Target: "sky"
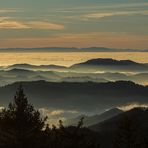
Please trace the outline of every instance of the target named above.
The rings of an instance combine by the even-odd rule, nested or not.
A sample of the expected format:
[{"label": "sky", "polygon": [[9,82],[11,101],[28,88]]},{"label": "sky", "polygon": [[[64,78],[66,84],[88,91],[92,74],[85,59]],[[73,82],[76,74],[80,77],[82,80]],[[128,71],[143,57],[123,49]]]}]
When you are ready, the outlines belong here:
[{"label": "sky", "polygon": [[121,48],[144,49],[148,49],[148,0],[0,0],[0,48],[7,48],[24,47],[28,48],[37,47],[100,47]]}]

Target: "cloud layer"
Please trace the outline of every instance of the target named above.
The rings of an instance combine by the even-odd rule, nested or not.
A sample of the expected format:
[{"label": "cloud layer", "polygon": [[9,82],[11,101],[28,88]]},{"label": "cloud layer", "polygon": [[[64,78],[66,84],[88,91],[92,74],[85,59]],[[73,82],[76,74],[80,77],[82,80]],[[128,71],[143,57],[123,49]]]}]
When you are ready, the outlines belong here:
[{"label": "cloud layer", "polygon": [[58,125],[59,121],[60,120],[64,121],[69,118],[77,117],[77,116],[81,114],[77,111],[73,110],[63,110],[59,109],[61,110],[56,109],[58,110],[45,108],[40,108],[39,110],[41,114],[44,118],[46,116],[48,117],[48,121],[46,122],[49,122],[51,124]]}]

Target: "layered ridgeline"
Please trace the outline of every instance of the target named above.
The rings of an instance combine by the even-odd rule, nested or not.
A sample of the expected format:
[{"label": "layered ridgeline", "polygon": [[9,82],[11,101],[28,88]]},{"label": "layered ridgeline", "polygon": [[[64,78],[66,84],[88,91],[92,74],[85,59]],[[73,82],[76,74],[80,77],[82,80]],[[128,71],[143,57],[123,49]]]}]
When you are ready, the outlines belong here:
[{"label": "layered ridgeline", "polygon": [[139,63],[129,60],[121,60],[107,59],[103,59],[100,58],[96,59],[92,59],[82,63],[75,64],[69,67],[67,67],[56,65],[40,65],[22,64],[16,64],[8,66],[2,67],[0,67],[2,71],[3,70],[19,69],[36,70],[46,70],[63,71],[77,71],[88,72],[86,71],[95,72],[107,71],[122,72],[148,72],[148,63]]},{"label": "layered ridgeline", "polygon": [[[66,110],[82,112],[91,112],[96,113],[104,111],[104,109],[114,108],[114,107],[123,105],[127,103],[148,103],[147,97],[148,95],[148,86],[145,86],[139,85],[129,81],[119,81],[115,82],[99,83],[87,82],[83,83],[77,82],[72,83],[66,82],[52,82],[40,81],[37,81],[33,82],[21,82],[22,86],[23,84],[24,89],[28,96],[35,105],[40,108],[44,107],[63,110]],[[0,92],[1,102],[0,102],[2,106],[8,103],[10,98],[13,96],[13,93],[20,84],[19,82],[4,87],[0,87]]]},{"label": "layered ridgeline", "polygon": [[127,60],[123,60],[119,61],[111,59],[93,59],[83,63],[72,65],[71,67],[67,67],[55,65],[39,65],[22,64],[18,64],[2,67],[0,67],[0,86],[4,86],[4,85],[13,83],[19,81],[33,81],[44,80],[50,82],[100,82],[117,81],[119,80],[132,81],[136,83],[147,85],[148,83],[148,64],[138,63],[131,61]]},{"label": "layered ridgeline", "polygon": [[23,63],[25,64],[16,64],[8,66],[2,67],[0,68],[3,70],[20,69],[33,70],[64,70],[68,67],[56,65],[35,65],[27,64]]}]

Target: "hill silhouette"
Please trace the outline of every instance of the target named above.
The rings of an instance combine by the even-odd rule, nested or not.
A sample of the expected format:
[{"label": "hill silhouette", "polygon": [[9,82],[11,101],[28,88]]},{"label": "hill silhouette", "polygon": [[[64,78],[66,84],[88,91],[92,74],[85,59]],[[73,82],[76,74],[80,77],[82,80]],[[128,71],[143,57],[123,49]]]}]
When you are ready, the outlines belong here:
[{"label": "hill silhouette", "polygon": [[[134,145],[137,141],[137,145],[139,146],[132,146],[135,148],[141,147],[142,148],[146,147],[146,143],[144,144],[145,139],[147,142],[148,138],[147,134],[148,126],[148,109],[146,108],[135,108],[120,114],[107,120],[97,124],[89,127],[91,129],[95,131],[99,132],[102,137],[103,140],[103,138],[105,139],[102,143],[102,148],[109,147],[114,147],[113,143],[115,142],[116,147],[119,143],[121,148],[126,144]],[[127,138],[128,136],[129,140],[134,140],[128,142]],[[130,139],[130,138],[134,138],[135,139]],[[130,137],[133,136],[135,137]],[[138,143],[139,141],[139,145]]]},{"label": "hill silhouette", "polygon": [[34,65],[23,63],[25,64],[16,64],[5,67],[5,69],[11,70],[12,69],[21,69],[36,70],[63,70],[67,68],[65,66],[53,65]]},{"label": "hill silhouette", "polygon": [[[103,112],[104,110],[105,109],[112,108],[129,103],[133,103],[137,102],[142,103],[147,103],[148,90],[148,86],[145,86],[139,85],[129,81],[120,81],[114,82],[100,83],[84,82],[86,83],[73,82],[75,83],[61,82],[53,82],[39,81],[35,81],[33,82],[21,82],[23,86],[25,91],[31,99],[32,102],[38,107],[49,107],[67,110],[76,110],[84,112],[86,111],[93,112]],[[12,97],[13,93],[20,84],[20,82],[17,82],[10,85],[8,85],[4,87],[0,87],[1,101],[1,106],[6,105],[9,101],[8,99]]]},{"label": "hill silhouette", "polygon": [[129,60],[121,60],[107,59],[103,59],[99,58],[97,59],[92,59],[82,63],[75,64],[70,67],[72,70],[85,71],[85,70],[94,72],[97,71],[124,71],[129,72],[131,71],[135,72],[146,71],[144,72],[148,71],[148,67],[147,64],[137,63],[133,61]]}]

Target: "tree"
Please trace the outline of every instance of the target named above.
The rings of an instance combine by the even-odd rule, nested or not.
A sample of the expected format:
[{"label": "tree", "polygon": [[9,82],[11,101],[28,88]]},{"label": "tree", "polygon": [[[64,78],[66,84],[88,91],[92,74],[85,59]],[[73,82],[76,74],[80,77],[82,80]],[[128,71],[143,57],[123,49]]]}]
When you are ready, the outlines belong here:
[{"label": "tree", "polygon": [[98,143],[94,138],[94,133],[88,129],[84,127],[83,128],[83,123],[84,117],[82,117],[78,123],[77,126],[71,126],[65,127],[64,128],[63,123],[60,119],[59,124],[59,129],[57,130],[58,134],[59,134],[58,139],[57,141],[59,145],[58,148],[98,148],[100,147]]},{"label": "tree", "polygon": [[[7,109],[2,110],[1,114],[0,115],[0,122],[2,130],[3,131],[6,133],[12,133],[10,134],[15,140],[15,145],[19,145],[19,147],[22,147],[29,144],[31,141],[31,144],[33,139],[34,141],[41,132],[45,124],[45,122],[46,118],[42,119],[38,110],[35,110],[33,106],[32,105],[28,103],[28,100],[24,93],[22,86],[20,85],[14,97],[14,98],[13,102],[9,104]],[[10,140],[10,138],[8,135],[8,139]]]},{"label": "tree", "polygon": [[97,148],[100,146],[96,142],[92,136],[95,134],[89,130],[85,128],[82,128],[83,124],[83,117],[80,121],[77,126],[64,127],[62,121],[59,121],[59,128],[56,128],[54,125],[51,129],[48,124],[44,124],[47,118],[41,118],[39,111],[34,109],[34,107],[30,104],[29,103],[27,98],[24,93],[22,86],[20,86],[16,92],[16,93],[12,102],[8,106],[8,108],[3,109],[1,113],[0,114],[0,148],[32,148],[32,147],[39,148]]}]

